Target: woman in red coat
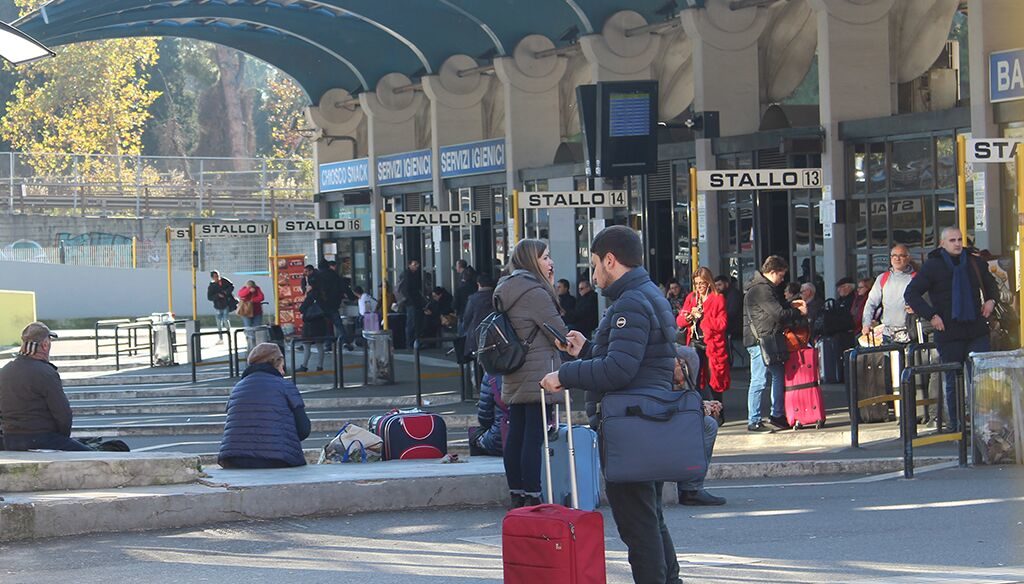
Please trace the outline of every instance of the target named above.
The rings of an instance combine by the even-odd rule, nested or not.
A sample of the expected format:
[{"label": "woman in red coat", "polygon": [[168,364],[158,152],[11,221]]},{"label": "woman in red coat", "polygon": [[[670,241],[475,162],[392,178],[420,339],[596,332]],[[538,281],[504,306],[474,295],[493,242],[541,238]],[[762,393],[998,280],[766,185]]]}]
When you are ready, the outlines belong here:
[{"label": "woman in red coat", "polygon": [[727,323],[725,299],[716,289],[711,271],[705,267],[701,267],[693,275],[693,290],[686,298],[677,318],[677,324],[685,333],[686,343],[696,349],[701,358],[701,371],[699,383],[701,391],[708,389],[713,400],[721,401],[723,392],[730,387],[731,379],[725,333]]}]

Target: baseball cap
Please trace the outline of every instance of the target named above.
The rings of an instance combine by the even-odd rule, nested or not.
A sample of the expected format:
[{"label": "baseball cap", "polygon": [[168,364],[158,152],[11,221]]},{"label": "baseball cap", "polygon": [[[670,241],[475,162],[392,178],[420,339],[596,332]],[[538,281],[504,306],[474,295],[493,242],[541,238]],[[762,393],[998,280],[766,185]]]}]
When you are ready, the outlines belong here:
[{"label": "baseball cap", "polygon": [[41,322],[37,321],[31,323],[24,328],[21,334],[22,344],[20,353],[24,355],[31,355],[36,353],[40,344],[47,339],[55,339],[59,337],[50,330],[48,326]]}]

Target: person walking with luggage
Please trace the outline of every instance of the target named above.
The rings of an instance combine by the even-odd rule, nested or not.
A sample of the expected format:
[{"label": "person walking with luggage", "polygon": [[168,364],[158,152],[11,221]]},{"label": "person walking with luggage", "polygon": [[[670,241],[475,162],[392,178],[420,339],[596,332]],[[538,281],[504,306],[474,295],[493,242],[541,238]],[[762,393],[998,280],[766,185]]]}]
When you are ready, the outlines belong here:
[{"label": "person walking with luggage", "polygon": [[[987,320],[992,314],[999,291],[996,281],[981,260],[964,251],[962,231],[955,227],[946,227],[941,233],[939,248],[929,253],[921,268],[906,288],[904,299],[917,315],[929,321],[935,330],[934,338],[941,363],[965,363],[970,352],[990,351],[990,331]],[[950,420],[949,431],[956,432],[959,428],[958,414],[955,409],[956,372],[947,372],[945,387],[946,404]],[[928,294],[930,301],[924,299],[923,294]]]},{"label": "person walking with luggage", "polygon": [[764,425],[761,415],[762,394],[766,384],[771,383],[771,407],[769,419],[770,423],[780,429],[788,428],[784,407],[784,363],[767,364],[762,354],[762,342],[781,332],[807,314],[807,306],[802,299],[786,303],[783,296],[784,289],[783,285],[788,269],[788,263],[781,256],[771,255],[764,261],[759,272],[754,274],[747,286],[744,302],[744,342],[750,357],[750,384],[748,390],[748,432],[767,432],[771,430]]},{"label": "person walking with luggage", "polygon": [[[681,391],[697,388],[698,374],[701,365],[699,354],[691,347],[676,344],[676,360],[673,379],[674,389]],[[688,506],[718,506],[726,504],[726,499],[710,494],[704,487],[706,473],[700,478],[687,483],[677,483],[677,493],[680,504]],[[716,416],[720,414],[722,405],[720,401],[704,401],[703,442],[706,458],[711,460],[719,426]],[[689,444],[680,444],[679,447],[693,447]]]},{"label": "person walking with luggage", "polygon": [[238,303],[233,294],[234,286],[230,280],[222,277],[218,271],[210,271],[211,282],[208,286],[207,297],[212,302],[216,312],[216,324],[218,331],[218,343],[222,343],[225,331],[230,335],[231,330],[229,316],[230,312],[236,309]]},{"label": "person walking with luggage", "polygon": [[680,329],[684,331],[686,344],[694,348],[700,358],[697,389],[714,400],[722,403],[722,394],[730,386],[731,378],[725,334],[727,326],[726,304],[725,299],[714,286],[713,274],[707,267],[699,267],[693,276],[693,291],[687,295],[676,318],[676,322]]},{"label": "person walking with luggage", "polygon": [[528,346],[525,360],[519,368],[502,376],[501,398],[509,406],[509,425],[504,451],[504,464],[512,508],[541,504],[541,452],[546,423],[542,416],[541,399],[538,382],[561,363],[561,356],[554,337],[543,326],[548,325],[565,335],[568,331],[560,315],[554,288],[554,265],[547,244],[539,239],[524,239],[517,243],[512,253],[510,267],[511,274],[500,279],[493,293],[494,310],[504,311],[516,333]]},{"label": "person walking with luggage", "polygon": [[890,268],[876,278],[868,293],[863,312],[861,323],[862,327],[861,332],[865,335],[871,334],[873,324],[876,320],[877,312],[881,308],[882,342],[910,343],[910,338],[907,328],[907,315],[910,311],[904,296],[906,289],[916,273],[910,259],[908,248],[900,243],[892,248],[890,254]]},{"label": "person walking with luggage", "polygon": [[[542,387],[552,393],[569,387],[586,389],[586,410],[593,428],[599,428],[599,403],[606,393],[635,389],[671,390],[675,365],[675,320],[668,302],[642,265],[644,250],[639,236],[626,226],[610,226],[596,235],[590,248],[595,283],[612,303],[601,320],[591,343],[578,330],[569,334],[569,353],[580,358],[568,362],[543,378]],[[639,584],[679,583],[679,567],[671,536],[665,524],[662,509],[662,482],[647,482],[606,482],[606,492],[620,537],[628,548],[628,557],[634,581]]]}]

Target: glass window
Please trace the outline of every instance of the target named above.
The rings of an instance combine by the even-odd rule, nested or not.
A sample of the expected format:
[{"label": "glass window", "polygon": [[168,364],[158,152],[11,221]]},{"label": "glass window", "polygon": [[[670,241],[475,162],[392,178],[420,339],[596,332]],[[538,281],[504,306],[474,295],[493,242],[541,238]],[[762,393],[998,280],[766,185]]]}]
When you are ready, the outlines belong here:
[{"label": "glass window", "polygon": [[911,248],[923,247],[923,230],[922,221],[925,216],[925,212],[922,205],[922,197],[910,197],[890,198],[888,207],[891,213],[892,239],[893,244],[901,243]]},{"label": "glass window", "polygon": [[937,179],[936,188],[941,189],[954,189],[956,185],[955,144],[953,137],[949,136],[941,136],[936,138],[936,145]]},{"label": "glass window", "polygon": [[869,225],[869,247],[879,247],[884,248],[888,247],[888,217],[886,199],[871,199],[866,201],[868,205]]},{"label": "glass window", "polygon": [[848,206],[849,222],[853,227],[852,242],[853,240],[855,249],[862,250],[867,247],[868,220],[867,211],[867,200],[848,200]]},{"label": "glass window", "polygon": [[864,274],[858,273],[858,278],[864,278],[873,277],[886,271],[890,265],[889,254],[879,254],[872,256],[871,269],[869,273]]},{"label": "glass window", "polygon": [[922,200],[922,206],[923,212],[920,218],[922,235],[922,246],[927,249],[933,248],[937,246],[937,238],[938,230],[936,229],[935,216],[936,197],[932,196],[925,196]]},{"label": "glass window", "polygon": [[805,253],[811,251],[811,247],[812,232],[810,211],[811,207],[809,202],[805,200],[800,200],[794,196],[792,201],[793,223],[793,242],[795,253]]},{"label": "glass window", "polygon": [[909,140],[893,142],[890,164],[892,190],[910,190],[933,189],[935,184],[935,175],[933,165],[933,142],[931,138]]},{"label": "glass window", "polygon": [[863,194],[867,192],[867,144],[855,144],[853,147],[853,180],[851,191],[856,194]]},{"label": "glass window", "polygon": [[953,194],[939,196],[937,203],[938,209],[935,224],[937,229],[941,232],[941,229],[948,226],[956,225],[957,220],[956,207],[956,200]]},{"label": "glass window", "polygon": [[869,256],[863,255],[855,255],[856,261],[856,273],[858,278],[868,277],[869,273]]},{"label": "glass window", "polygon": [[888,170],[885,160],[885,143],[872,143],[868,145],[867,152],[868,163],[867,166],[868,187],[869,192],[880,192],[886,190]]}]

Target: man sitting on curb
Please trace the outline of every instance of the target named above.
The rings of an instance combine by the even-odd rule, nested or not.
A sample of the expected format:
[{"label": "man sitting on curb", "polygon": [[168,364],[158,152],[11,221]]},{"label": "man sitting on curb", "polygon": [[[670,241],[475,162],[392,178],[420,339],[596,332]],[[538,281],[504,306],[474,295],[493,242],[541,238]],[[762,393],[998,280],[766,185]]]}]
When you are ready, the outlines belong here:
[{"label": "man sitting on curb", "polygon": [[53,339],[58,337],[42,322],[34,322],[25,327],[21,334],[22,345],[17,357],[0,369],[0,418],[3,428],[3,443],[8,451],[22,451],[39,449],[68,451],[91,451],[89,447],[70,437],[72,425],[72,412],[56,367],[48,361]]},{"label": "man sitting on curb", "polygon": [[[694,348],[676,344],[676,350],[677,356],[673,381],[675,389],[679,390],[695,387],[700,365],[699,356]],[[677,483],[678,496],[680,504],[691,506],[717,506],[726,504],[725,498],[712,495],[704,489],[704,482],[706,475],[697,480],[687,483]],[[714,416],[721,408],[721,403],[716,401],[704,401],[704,445],[706,455],[710,463],[719,426]]]}]

